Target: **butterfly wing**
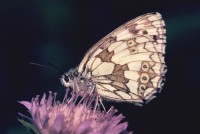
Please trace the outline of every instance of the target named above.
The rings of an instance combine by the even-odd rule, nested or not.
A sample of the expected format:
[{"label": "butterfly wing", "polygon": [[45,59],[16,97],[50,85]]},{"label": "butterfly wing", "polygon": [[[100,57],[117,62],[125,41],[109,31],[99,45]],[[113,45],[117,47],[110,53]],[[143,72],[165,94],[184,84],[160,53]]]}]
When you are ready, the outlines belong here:
[{"label": "butterfly wing", "polygon": [[165,66],[164,55],[165,53],[166,33],[164,21],[159,13],[149,13],[138,17],[124,24],[106,36],[98,42],[88,51],[80,64],[78,68],[78,72],[87,78],[92,80],[96,84],[96,89],[99,95],[110,100],[121,101],[125,101],[139,103],[150,100],[154,97],[154,94],[159,91],[157,90],[162,88],[163,83],[162,83],[164,75],[166,71]]}]

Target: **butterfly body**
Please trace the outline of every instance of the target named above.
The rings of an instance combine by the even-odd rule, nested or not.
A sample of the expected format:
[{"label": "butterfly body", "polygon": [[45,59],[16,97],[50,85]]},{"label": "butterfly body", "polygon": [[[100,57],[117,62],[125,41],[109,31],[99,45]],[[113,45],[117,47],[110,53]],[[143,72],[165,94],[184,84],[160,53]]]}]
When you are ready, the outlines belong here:
[{"label": "butterfly body", "polygon": [[[156,93],[162,88],[163,84],[164,76],[166,71],[166,67],[164,59],[166,38],[165,33],[166,33],[164,21],[159,13],[150,13],[138,17],[124,24],[106,36],[94,45],[86,54],[82,61],[76,69],[65,74],[67,76],[71,77],[71,81],[67,83],[63,76],[61,79],[61,81],[65,87],[70,87],[68,86],[76,87],[75,90],[79,91],[85,89],[92,93],[97,93],[100,97],[105,98],[109,100],[123,102],[129,102],[137,104],[141,104],[154,98]],[[82,78],[85,81],[81,81]]]}]

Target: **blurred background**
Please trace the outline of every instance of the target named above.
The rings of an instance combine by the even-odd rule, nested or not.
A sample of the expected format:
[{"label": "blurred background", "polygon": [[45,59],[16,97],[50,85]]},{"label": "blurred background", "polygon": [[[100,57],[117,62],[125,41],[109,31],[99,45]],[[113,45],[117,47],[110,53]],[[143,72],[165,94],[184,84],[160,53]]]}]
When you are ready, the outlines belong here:
[{"label": "blurred background", "polygon": [[31,100],[31,98],[49,91],[57,92],[61,99],[65,91],[59,80],[60,75],[53,69],[39,67],[29,65],[30,62],[45,64],[49,62],[59,67],[61,70],[66,71],[77,66],[80,62],[88,49],[99,40],[114,29],[129,20],[143,14],[150,12],[161,12],[166,23],[167,35],[166,62],[168,67],[168,71],[166,77],[166,82],[161,94],[153,101],[143,107],[137,107],[132,104],[120,103],[106,103],[107,107],[113,105],[127,118],[124,120],[129,122],[129,126],[128,130],[136,134],[199,134],[200,122],[200,88],[199,84],[200,80],[200,43],[199,39],[200,23],[200,4],[191,0],[187,2],[162,1],[156,0],[152,1],[142,0],[130,0],[118,1],[112,0],[108,1],[100,0],[69,1],[65,0],[50,0],[46,1],[42,0],[1,0],[0,3],[0,134],[16,134],[14,133],[24,134],[28,133],[27,129],[20,124],[17,120],[19,112],[28,114],[26,109],[16,101],[25,100]]}]

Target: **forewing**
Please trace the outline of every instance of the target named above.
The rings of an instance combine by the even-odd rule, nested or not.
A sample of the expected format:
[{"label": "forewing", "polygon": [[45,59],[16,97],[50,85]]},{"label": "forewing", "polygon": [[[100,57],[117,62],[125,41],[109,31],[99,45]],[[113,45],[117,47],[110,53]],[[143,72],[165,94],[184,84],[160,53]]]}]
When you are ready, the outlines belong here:
[{"label": "forewing", "polygon": [[165,33],[166,33],[164,21],[159,13],[150,13],[138,17],[126,23],[115,30],[106,36],[96,44],[89,50],[80,64],[78,68],[79,73],[89,79],[92,79],[96,86],[97,92],[103,97],[111,100],[124,101],[139,103],[143,102],[145,100],[149,100],[153,98],[155,93],[162,87],[162,83],[165,72],[165,63],[164,59],[166,38]]}]

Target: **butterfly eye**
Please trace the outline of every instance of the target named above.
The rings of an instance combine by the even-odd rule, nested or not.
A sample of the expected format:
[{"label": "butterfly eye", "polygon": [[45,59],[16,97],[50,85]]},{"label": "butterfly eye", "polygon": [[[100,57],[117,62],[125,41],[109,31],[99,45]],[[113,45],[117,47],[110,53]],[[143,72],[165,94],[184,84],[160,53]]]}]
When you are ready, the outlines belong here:
[{"label": "butterfly eye", "polygon": [[70,80],[68,75],[64,75],[66,76],[64,78],[65,82],[69,82],[69,80]]}]

